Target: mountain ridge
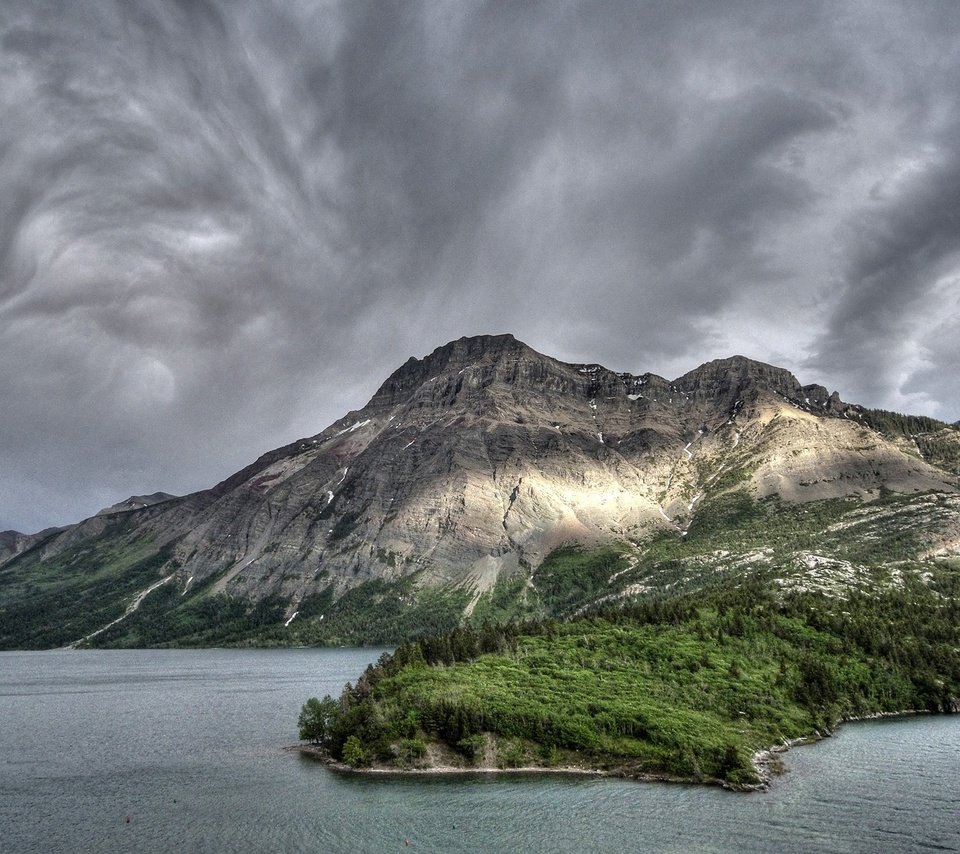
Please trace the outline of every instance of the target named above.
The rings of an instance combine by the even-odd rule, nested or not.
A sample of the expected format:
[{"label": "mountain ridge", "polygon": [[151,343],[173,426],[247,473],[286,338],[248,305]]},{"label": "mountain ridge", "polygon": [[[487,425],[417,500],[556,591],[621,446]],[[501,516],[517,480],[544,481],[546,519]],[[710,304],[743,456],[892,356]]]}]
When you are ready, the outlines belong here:
[{"label": "mountain ridge", "polygon": [[[672,381],[653,374],[621,374],[594,363],[565,363],[539,353],[508,334],[459,338],[400,366],[380,385],[368,403],[315,434],[273,450],[208,490],[135,507],[137,497],[49,536],[0,561],[0,579],[26,603],[27,578],[54,568],[82,590],[106,566],[131,579],[124,605],[161,580],[164,588],[144,599],[178,609],[224,602],[247,615],[265,607],[285,629],[345,607],[374,581],[418,602],[443,590],[454,611],[467,615],[505,584],[526,585],[552,551],[569,543],[591,548],[617,543],[640,552],[651,538],[686,535],[703,506],[741,492],[753,502],[773,497],[788,502],[871,501],[884,494],[957,493],[957,476],[926,461],[914,436],[887,436],[869,427],[870,411],[845,402],[819,385],[803,385],[787,370],[739,356],[710,361]],[[948,460],[960,445],[956,431],[945,424],[926,445]],[[77,618],[63,640],[80,641],[100,617]],[[135,625],[113,598],[100,615]],[[8,597],[0,586],[0,607]]]}]

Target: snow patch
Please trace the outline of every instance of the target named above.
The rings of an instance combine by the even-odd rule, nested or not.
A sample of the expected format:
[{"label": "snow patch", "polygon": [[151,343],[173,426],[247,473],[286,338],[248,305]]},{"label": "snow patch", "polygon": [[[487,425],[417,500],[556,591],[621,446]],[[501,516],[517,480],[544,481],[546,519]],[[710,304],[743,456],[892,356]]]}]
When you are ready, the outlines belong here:
[{"label": "snow patch", "polygon": [[351,433],[369,424],[371,419],[367,419],[363,421],[358,421],[351,426],[334,434],[332,438],[336,438],[347,433]]},{"label": "snow patch", "polygon": [[295,611],[286,621],[284,624],[285,627],[289,626],[291,623],[297,616],[299,612]]}]

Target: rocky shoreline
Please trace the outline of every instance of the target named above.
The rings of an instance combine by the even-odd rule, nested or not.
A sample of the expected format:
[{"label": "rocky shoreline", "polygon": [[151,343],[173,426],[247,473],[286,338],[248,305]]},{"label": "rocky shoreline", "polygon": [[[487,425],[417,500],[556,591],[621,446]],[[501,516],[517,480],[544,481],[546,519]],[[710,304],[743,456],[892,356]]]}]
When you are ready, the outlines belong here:
[{"label": "rocky shoreline", "polygon": [[549,766],[529,765],[517,767],[503,767],[491,764],[455,765],[445,762],[420,766],[400,767],[378,764],[360,768],[356,768],[333,758],[321,745],[302,743],[285,748],[323,763],[333,771],[350,774],[394,776],[422,776],[451,775],[466,776],[482,774],[515,775],[539,775],[543,774],[631,779],[638,781],[694,785],[716,785],[730,791],[743,792],[766,791],[774,779],[787,771],[782,756],[793,747],[808,744],[814,744],[832,736],[838,727],[846,723],[929,714],[927,710],[911,709],[891,712],[880,712],[841,719],[831,729],[792,739],[754,753],[750,760],[760,781],[754,784],[732,784],[726,781],[710,778],[683,777],[664,773],[646,773],[627,768],[602,769],[576,765]]},{"label": "rocky shoreline", "polygon": [[760,790],[768,789],[773,778],[786,772],[781,756],[793,747],[816,743],[832,736],[835,731],[844,724],[862,722],[887,718],[895,718],[930,714],[929,710],[909,709],[899,711],[870,713],[865,715],[848,717],[837,721],[832,728],[822,732],[815,730],[812,734],[784,741],[780,744],[756,752],[752,758],[752,763],[762,782],[753,788]]},{"label": "rocky shoreline", "polygon": [[444,764],[415,767],[399,767],[380,764],[357,768],[336,760],[321,746],[310,744],[298,744],[286,748],[323,763],[332,770],[339,773],[381,776],[467,776],[492,774],[512,776],[555,775],[601,778],[607,777],[648,782],[695,785],[715,785],[733,791],[753,791],[767,788],[768,780],[760,784],[739,786],[713,778],[699,779],[692,777],[684,777],[662,773],[642,772],[627,768],[604,769],[573,765],[549,766],[531,765],[515,767],[503,767],[496,765],[477,765],[463,766]]},{"label": "rocky shoreline", "polygon": [[402,776],[462,775],[489,774],[521,775],[530,774],[554,774],[599,777],[612,776],[610,772],[602,769],[592,769],[576,766],[540,766],[502,767],[491,765],[481,765],[461,766],[445,764],[403,767],[376,764],[358,768],[336,760],[320,745],[302,743],[285,748],[321,762],[336,772],[369,775]]}]

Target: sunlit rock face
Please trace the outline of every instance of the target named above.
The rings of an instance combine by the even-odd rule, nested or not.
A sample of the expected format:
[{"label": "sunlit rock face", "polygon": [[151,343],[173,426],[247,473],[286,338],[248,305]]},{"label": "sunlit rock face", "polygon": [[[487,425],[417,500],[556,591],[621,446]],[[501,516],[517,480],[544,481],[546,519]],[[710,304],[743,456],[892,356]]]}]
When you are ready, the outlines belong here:
[{"label": "sunlit rock face", "polygon": [[[271,452],[208,492],[118,510],[129,515],[122,537],[129,543],[144,538],[172,545],[180,587],[214,581],[214,590],[255,599],[278,593],[292,605],[333,583],[339,593],[373,577],[391,579],[417,572],[422,583],[488,589],[498,578],[535,568],[551,550],[564,543],[641,542],[660,529],[684,533],[704,499],[733,488],[800,501],[855,494],[868,497],[885,488],[897,491],[956,490],[956,478],[862,426],[853,408],[820,386],[803,386],[787,371],[738,356],[710,362],[672,382],[657,376],[616,373],[596,364],[566,364],[542,355],[508,335],[463,338],[403,365],[386,380],[367,405],[319,433]],[[43,546],[51,553],[97,532],[112,517],[109,513],[70,529]]]}]

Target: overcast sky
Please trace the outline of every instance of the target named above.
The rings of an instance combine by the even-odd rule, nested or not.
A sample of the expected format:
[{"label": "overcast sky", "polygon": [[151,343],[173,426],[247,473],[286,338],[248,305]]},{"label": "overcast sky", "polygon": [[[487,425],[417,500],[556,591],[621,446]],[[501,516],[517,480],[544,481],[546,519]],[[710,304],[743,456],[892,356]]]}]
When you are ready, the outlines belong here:
[{"label": "overcast sky", "polygon": [[811,2],[369,2],[145,0],[4,0],[0,6],[0,527],[29,531],[78,520],[131,494],[206,488],[274,447],[318,431],[366,400],[397,365],[462,335],[509,332],[549,356],[673,378],[710,359],[738,353],[789,368],[805,383],[820,382],[852,402],[957,420],[960,403],[960,2]]}]

